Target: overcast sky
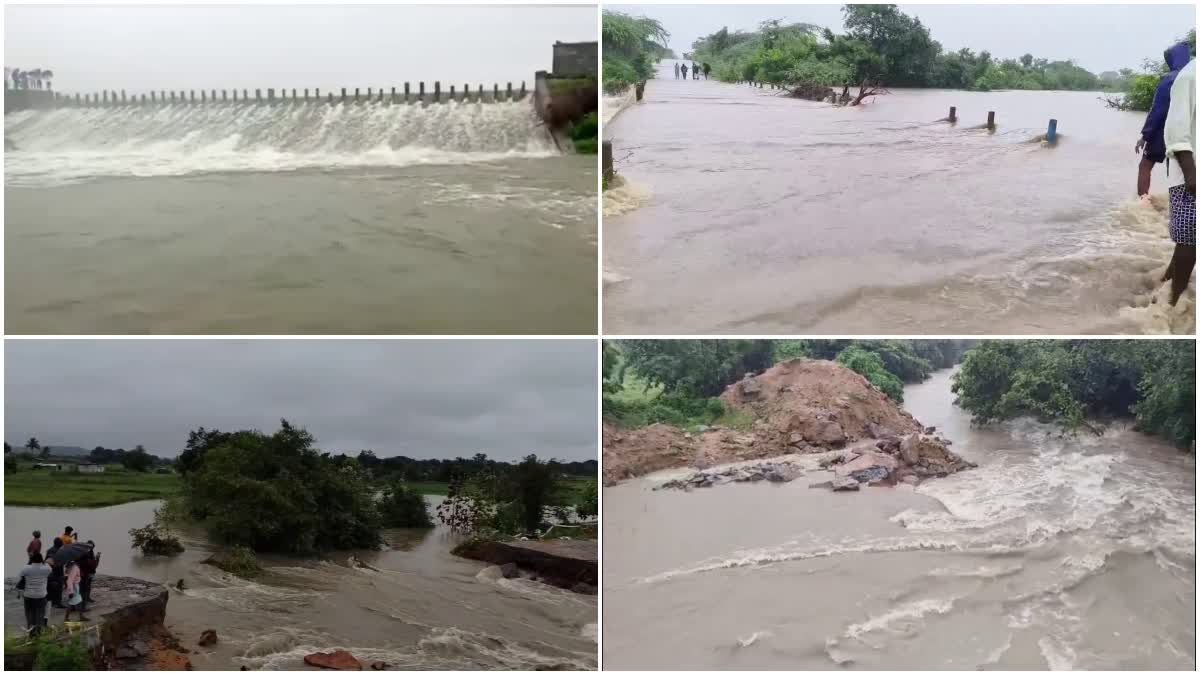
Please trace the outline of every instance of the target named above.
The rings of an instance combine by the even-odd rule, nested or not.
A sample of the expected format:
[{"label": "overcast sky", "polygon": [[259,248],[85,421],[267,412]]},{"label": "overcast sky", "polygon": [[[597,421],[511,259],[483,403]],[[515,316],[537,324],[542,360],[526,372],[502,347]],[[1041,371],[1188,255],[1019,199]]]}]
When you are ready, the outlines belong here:
[{"label": "overcast sky", "polygon": [[5,344],[5,440],[19,448],[33,435],[44,445],[127,448],[142,444],[152,453],[171,458],[181,451],[189,431],[200,426],[228,431],[252,428],[274,432],[281,417],[314,433],[322,450],[351,453],[370,448],[382,457],[402,454],[418,458],[450,458],[482,452],[501,460],[515,460],[533,452],[544,458],[580,460],[597,459],[597,349],[595,341],[581,340],[241,340],[8,340]]},{"label": "overcast sky", "polygon": [[140,91],[167,89],[271,88],[402,87],[404,81],[419,80],[492,85],[533,79],[534,71],[551,69],[554,41],[596,41],[598,30],[596,6],[508,6],[388,5],[62,6],[5,5],[5,67],[50,69],[55,73],[54,88],[67,92],[106,89]]},{"label": "overcast sky", "polygon": [[[1197,24],[1195,5],[898,5],[901,12],[919,17],[947,52],[967,47],[975,51],[989,50],[997,58],[1016,58],[1026,53],[1051,60],[1076,60],[1077,64],[1095,73],[1127,67],[1137,69],[1145,58],[1161,60],[1163,50]],[[781,18],[791,22],[808,22],[843,32],[841,5],[672,5],[668,6],[604,4],[608,8],[659,19],[671,34],[670,46],[678,55],[691,50],[692,42],[727,25],[730,30],[754,30],[761,20]]]}]

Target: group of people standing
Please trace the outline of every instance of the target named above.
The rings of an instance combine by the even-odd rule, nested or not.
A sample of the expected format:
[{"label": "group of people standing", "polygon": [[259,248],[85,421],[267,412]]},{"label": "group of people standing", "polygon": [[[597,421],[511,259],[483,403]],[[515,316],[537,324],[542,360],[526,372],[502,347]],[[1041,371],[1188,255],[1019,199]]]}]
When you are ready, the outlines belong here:
[{"label": "group of people standing", "polygon": [[91,593],[92,581],[98,567],[100,556],[93,541],[80,542],[79,533],[68,525],[61,535],[53,539],[52,546],[43,553],[41,531],[35,530],[32,534],[33,538],[27,547],[28,563],[21,571],[16,589],[23,598],[27,630],[32,635],[37,635],[48,623],[47,604],[54,609],[65,609],[64,622],[70,621],[73,611],[80,621],[89,621],[85,613],[88,604],[92,602]]},{"label": "group of people standing", "polygon": [[1154,165],[1173,157],[1183,176],[1183,184],[1169,187],[1169,233],[1175,244],[1174,254],[1161,281],[1171,281],[1170,303],[1174,305],[1188,286],[1195,266],[1196,224],[1195,120],[1196,110],[1195,81],[1195,64],[1189,43],[1179,43],[1165,51],[1164,56],[1169,71],[1160,81],[1135,150],[1141,154],[1137,185],[1139,198],[1148,199],[1151,175]]},{"label": "group of people standing", "polygon": [[[707,80],[711,71],[711,66],[707,63],[699,65],[694,62],[691,65],[691,71],[693,75],[693,79],[699,79],[702,72],[705,80]],[[674,65],[675,79],[688,79],[689,66],[685,63],[681,64],[677,62]]]}]

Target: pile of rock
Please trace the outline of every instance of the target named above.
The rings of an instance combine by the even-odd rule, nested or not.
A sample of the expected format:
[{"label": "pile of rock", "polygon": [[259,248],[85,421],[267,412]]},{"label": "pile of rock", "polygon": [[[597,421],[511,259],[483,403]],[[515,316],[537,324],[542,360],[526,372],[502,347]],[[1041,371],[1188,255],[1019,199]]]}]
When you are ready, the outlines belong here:
[{"label": "pile of rock", "polygon": [[710,487],[721,484],[735,482],[761,482],[786,483],[804,475],[803,469],[794,463],[782,461],[780,462],[763,462],[755,464],[723,467],[698,471],[683,478],[668,481],[654,489],[680,489],[685,491],[700,487]]},{"label": "pile of rock", "polygon": [[887,435],[873,442],[867,441],[823,459],[820,464],[822,468],[833,469],[835,478],[827,484],[823,482],[813,487],[829,487],[836,491],[856,491],[863,485],[893,485],[899,482],[914,484],[927,477],[940,477],[976,466],[948,450],[946,440],[923,434],[912,434],[901,438]]}]

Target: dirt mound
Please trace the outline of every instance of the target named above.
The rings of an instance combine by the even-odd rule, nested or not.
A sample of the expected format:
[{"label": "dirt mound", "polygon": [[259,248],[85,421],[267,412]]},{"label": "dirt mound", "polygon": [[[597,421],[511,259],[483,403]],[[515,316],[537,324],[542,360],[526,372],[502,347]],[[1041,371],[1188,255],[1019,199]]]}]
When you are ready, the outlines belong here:
[{"label": "dirt mound", "polygon": [[898,479],[911,474],[920,478],[946,475],[972,466],[947,449],[948,442],[929,435],[919,422],[859,374],[831,361],[798,359],[778,364],[757,376],[750,376],[726,388],[720,397],[727,409],[752,413],[755,420],[749,433],[716,427],[694,435],[661,423],[625,432],[605,423],[603,441],[604,485],[663,469],[685,467],[701,469],[742,460],[763,459],[791,453],[823,453],[855,445],[853,457],[870,449],[895,458],[896,466],[886,467],[886,475]]},{"label": "dirt mound", "polygon": [[756,377],[748,377],[726,389],[720,398],[728,409],[751,411],[758,420],[755,430],[761,440],[775,445],[792,446],[794,451],[817,452],[840,448],[849,443],[866,438],[899,437],[923,431],[921,425],[910,415],[858,373],[831,361],[797,359],[778,364]]}]

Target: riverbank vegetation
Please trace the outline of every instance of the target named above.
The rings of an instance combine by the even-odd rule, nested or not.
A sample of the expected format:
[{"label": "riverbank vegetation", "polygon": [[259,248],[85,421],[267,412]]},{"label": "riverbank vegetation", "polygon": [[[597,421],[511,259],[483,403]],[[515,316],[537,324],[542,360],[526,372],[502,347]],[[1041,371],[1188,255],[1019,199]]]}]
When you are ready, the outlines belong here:
[{"label": "riverbank vegetation", "polygon": [[661,422],[683,428],[715,425],[744,430],[754,421],[744,413],[728,410],[717,396],[729,385],[749,374],[756,374],[781,361],[797,358],[834,360],[858,373],[899,403],[903,398],[903,384],[924,381],[933,370],[953,366],[974,341],[964,340],[854,340],[816,339],[808,340],[626,340],[605,342],[603,362],[603,406],[605,418],[624,428],[635,428]]},{"label": "riverbank vegetation", "polygon": [[[1162,77],[1168,73],[1169,69],[1164,59],[1148,59],[1143,62],[1141,72],[1137,74],[1128,69],[1122,69],[1121,74],[1125,81],[1125,86],[1116,90],[1127,92],[1121,97],[1107,97],[1108,104],[1112,107],[1124,110],[1143,111],[1150,111],[1155,92]],[[1189,43],[1194,58],[1196,51],[1196,32],[1194,28],[1178,41]]]},{"label": "riverbank vegetation", "polygon": [[[908,16],[893,5],[847,5],[842,8],[846,33],[841,34],[806,23],[783,24],[780,20],[762,21],[758,30],[730,32],[726,27],[693,43],[692,61],[710,63],[717,78],[728,82],[749,80],[772,83],[803,91],[850,87],[869,89],[888,87],[945,88],[984,91],[1004,89],[1097,91],[1124,91],[1136,85],[1133,70],[1095,75],[1070,60],[1051,61],[1028,53],[1014,58],[997,58],[986,50],[977,52],[967,48],[947,52],[918,18]],[[1152,51],[1170,46],[1154,45]]]},{"label": "riverbank vegetation", "polygon": [[1195,342],[1188,340],[1025,340],[1021,341],[987,341],[968,353],[954,379],[953,389],[959,406],[971,412],[976,423],[987,423],[1028,415],[1047,421],[1058,422],[1071,429],[1091,428],[1091,420],[1133,418],[1139,431],[1163,437],[1180,447],[1194,449],[1196,413],[1195,382]]},{"label": "riverbank vegetation", "polygon": [[662,58],[673,57],[673,53],[666,47],[669,34],[657,20],[645,17],[634,17],[624,13],[605,9],[602,16],[603,90],[609,94],[616,94],[653,77],[655,63]]},{"label": "riverbank vegetation", "polygon": [[5,633],[4,650],[6,656],[19,658],[23,662],[32,666],[33,671],[89,671],[94,669],[90,656],[81,636],[71,636],[65,632],[64,627],[51,625],[44,628],[40,635],[32,637],[24,632],[16,633]]}]

